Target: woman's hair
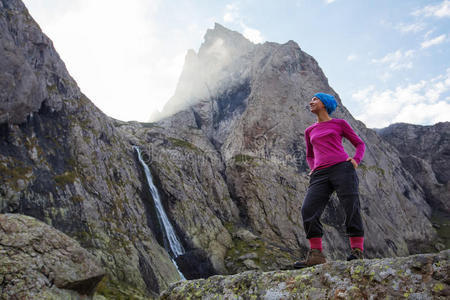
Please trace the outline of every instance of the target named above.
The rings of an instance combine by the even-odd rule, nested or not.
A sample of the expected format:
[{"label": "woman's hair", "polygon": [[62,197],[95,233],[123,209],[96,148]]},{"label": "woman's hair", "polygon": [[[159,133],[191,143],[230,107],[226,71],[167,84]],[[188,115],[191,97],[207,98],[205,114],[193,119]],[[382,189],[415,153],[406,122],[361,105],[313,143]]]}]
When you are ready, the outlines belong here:
[{"label": "woman's hair", "polygon": [[335,110],[337,106],[337,102],[334,97],[334,96],[324,93],[316,93],[314,96],[320,99],[321,101],[324,105],[329,115],[331,115]]}]

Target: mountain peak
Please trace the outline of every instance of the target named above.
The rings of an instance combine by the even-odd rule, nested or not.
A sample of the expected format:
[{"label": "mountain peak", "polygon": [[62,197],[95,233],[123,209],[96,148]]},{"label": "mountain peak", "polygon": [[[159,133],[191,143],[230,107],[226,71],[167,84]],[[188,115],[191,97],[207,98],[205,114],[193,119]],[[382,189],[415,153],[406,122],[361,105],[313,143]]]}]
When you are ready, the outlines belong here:
[{"label": "mountain peak", "polygon": [[213,29],[208,29],[204,37],[204,43],[200,46],[199,54],[203,53],[207,49],[219,47],[224,47],[228,49],[235,49],[241,52],[245,52],[246,48],[248,50],[253,48],[254,44],[237,31],[231,30],[225,27],[218,23],[215,23]]},{"label": "mountain peak", "polygon": [[220,37],[225,38],[231,38],[235,39],[236,38],[240,39],[244,39],[251,43],[250,41],[245,38],[242,34],[237,31],[232,30],[216,22],[213,29],[207,29],[207,31],[205,35],[205,40],[208,38]]}]

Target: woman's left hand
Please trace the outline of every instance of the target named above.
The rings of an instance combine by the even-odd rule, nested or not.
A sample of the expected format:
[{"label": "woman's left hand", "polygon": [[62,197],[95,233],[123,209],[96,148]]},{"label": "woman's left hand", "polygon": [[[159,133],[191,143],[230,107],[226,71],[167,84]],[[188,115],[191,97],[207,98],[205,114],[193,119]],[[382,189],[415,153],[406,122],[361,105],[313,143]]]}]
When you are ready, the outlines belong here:
[{"label": "woman's left hand", "polygon": [[357,163],[353,158],[349,157],[348,159],[347,157],[347,161],[351,161],[351,162],[353,165],[355,169],[359,166],[358,165]]}]

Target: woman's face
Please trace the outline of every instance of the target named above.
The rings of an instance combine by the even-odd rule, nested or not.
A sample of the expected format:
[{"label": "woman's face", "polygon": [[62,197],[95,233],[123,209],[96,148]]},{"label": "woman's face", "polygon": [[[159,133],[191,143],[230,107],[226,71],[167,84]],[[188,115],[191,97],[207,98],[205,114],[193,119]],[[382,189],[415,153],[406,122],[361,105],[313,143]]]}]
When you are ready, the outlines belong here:
[{"label": "woman's face", "polygon": [[320,111],[325,109],[325,107],[323,103],[319,98],[315,97],[313,97],[309,104],[310,110],[312,112],[317,114]]}]

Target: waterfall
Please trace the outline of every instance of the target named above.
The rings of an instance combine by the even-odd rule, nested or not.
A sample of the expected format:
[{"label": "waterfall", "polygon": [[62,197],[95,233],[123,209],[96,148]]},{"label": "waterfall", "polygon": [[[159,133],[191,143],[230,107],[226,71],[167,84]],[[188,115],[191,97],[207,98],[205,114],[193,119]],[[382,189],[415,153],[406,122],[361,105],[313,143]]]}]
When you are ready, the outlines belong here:
[{"label": "waterfall", "polygon": [[150,191],[153,197],[159,223],[162,230],[163,235],[164,245],[166,249],[169,253],[172,261],[176,267],[183,281],[186,279],[179,269],[174,259],[185,253],[184,249],[179,240],[169,219],[168,218],[162,205],[160,197],[157,189],[153,182],[153,180],[149,168],[143,159],[140,150],[137,146],[132,146],[136,151],[138,155],[139,160],[144,169]]}]

